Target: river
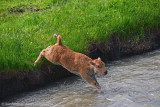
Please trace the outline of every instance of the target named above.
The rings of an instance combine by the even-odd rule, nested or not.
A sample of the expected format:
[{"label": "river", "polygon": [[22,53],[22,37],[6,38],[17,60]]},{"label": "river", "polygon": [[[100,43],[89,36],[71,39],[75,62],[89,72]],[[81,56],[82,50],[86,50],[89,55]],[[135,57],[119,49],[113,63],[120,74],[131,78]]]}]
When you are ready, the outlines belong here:
[{"label": "river", "polygon": [[160,107],[160,49],[146,54],[123,59],[118,61],[114,61],[106,65],[108,68],[109,73],[105,76],[97,76],[97,79],[103,90],[98,91],[79,77],[76,76],[67,78],[58,82],[54,82],[42,88],[29,92],[27,92],[17,95],[6,100],[1,103],[2,106],[11,107],[81,107],[79,106],[88,107]]}]

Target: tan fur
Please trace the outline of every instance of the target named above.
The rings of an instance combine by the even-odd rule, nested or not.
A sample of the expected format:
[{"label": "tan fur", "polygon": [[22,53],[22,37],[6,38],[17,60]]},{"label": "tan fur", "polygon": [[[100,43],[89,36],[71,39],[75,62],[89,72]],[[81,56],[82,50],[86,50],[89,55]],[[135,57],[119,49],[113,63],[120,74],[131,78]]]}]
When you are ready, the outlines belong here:
[{"label": "tan fur", "polygon": [[61,65],[68,70],[73,73],[79,75],[89,83],[95,87],[96,87],[97,90],[100,89],[100,86],[97,81],[95,77],[96,72],[97,73],[102,74],[107,74],[107,71],[104,63],[100,58],[93,60],[87,56],[83,54],[76,52],[75,52],[71,50],[66,46],[62,44],[61,39],[61,35],[57,36],[57,43],[55,45],[47,47],[47,48],[42,50],[40,53],[40,54],[34,64],[35,65],[37,64],[40,59],[44,56],[46,59],[55,64],[57,64]]}]

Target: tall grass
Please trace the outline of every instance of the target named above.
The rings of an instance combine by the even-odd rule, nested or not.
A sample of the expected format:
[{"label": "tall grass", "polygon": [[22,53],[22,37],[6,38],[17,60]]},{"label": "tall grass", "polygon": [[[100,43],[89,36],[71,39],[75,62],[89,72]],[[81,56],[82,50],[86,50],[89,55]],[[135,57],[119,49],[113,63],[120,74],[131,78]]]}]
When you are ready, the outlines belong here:
[{"label": "tall grass", "polygon": [[140,36],[144,37],[144,31],[149,28],[157,27],[160,23],[160,9],[159,0],[97,0],[46,0],[26,0],[1,0],[0,3],[0,71],[5,70],[28,70],[33,68],[33,64],[37,57],[40,51],[44,48],[55,43],[57,41],[51,36],[55,33],[61,34],[62,36],[63,43],[75,51],[85,53],[87,45],[91,42],[107,42],[111,34],[118,34],[121,38],[125,40],[132,39],[133,37],[138,38]]}]

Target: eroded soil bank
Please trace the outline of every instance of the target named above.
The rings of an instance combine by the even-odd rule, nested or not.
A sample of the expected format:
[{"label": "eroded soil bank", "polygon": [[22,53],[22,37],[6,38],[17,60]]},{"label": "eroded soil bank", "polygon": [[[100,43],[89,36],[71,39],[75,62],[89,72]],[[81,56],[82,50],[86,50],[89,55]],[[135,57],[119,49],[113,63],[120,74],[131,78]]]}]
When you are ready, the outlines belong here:
[{"label": "eroded soil bank", "polygon": [[100,56],[103,60],[104,61],[110,61],[117,60],[121,58],[127,57],[140,54],[147,52],[152,51],[159,48],[160,46],[160,26],[159,29],[156,30],[151,32],[147,32],[145,35],[145,38],[141,38],[139,41],[135,42],[131,41],[125,42],[120,40],[118,36],[119,35],[114,35],[110,38],[108,43],[92,43],[88,46],[87,55],[94,59]]},{"label": "eroded soil bank", "polygon": [[[25,91],[31,90],[44,85],[50,82],[56,81],[63,78],[73,75],[74,74],[69,73],[67,70],[60,66],[55,65],[49,66],[47,64],[43,64],[41,67],[41,71],[39,71],[35,69],[31,70],[28,72],[22,71],[14,72],[10,71],[6,72],[5,71],[0,74],[0,100],[2,100],[14,94],[19,93]],[[159,48],[160,46],[160,26],[156,31],[148,33],[148,36],[147,36],[138,42],[133,43],[131,42],[122,42],[119,38],[119,37],[115,35],[111,37],[108,43],[91,43],[88,47],[86,55],[87,55],[94,59],[94,58],[101,57],[104,62],[109,61],[116,60],[121,58],[130,56],[145,53],[143,52],[148,52]]]}]

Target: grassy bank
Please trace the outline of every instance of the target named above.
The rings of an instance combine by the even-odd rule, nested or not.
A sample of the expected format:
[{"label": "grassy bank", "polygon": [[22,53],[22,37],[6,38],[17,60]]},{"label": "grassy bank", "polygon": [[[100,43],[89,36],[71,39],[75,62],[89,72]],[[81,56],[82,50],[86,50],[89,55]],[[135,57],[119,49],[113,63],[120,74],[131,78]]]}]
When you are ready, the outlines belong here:
[{"label": "grassy bank", "polygon": [[32,69],[34,61],[35,61],[40,51],[44,48],[55,43],[57,41],[51,36],[55,33],[62,34],[63,43],[75,51],[84,53],[87,45],[91,42],[107,41],[110,35],[117,33],[124,40],[136,38],[135,41],[144,36],[145,30],[151,28],[156,28],[160,23],[160,0],[98,0],[91,0],[87,1],[83,0],[38,0],[1,0],[0,3],[0,71],[5,70],[25,70]]}]

